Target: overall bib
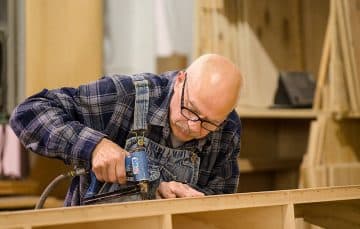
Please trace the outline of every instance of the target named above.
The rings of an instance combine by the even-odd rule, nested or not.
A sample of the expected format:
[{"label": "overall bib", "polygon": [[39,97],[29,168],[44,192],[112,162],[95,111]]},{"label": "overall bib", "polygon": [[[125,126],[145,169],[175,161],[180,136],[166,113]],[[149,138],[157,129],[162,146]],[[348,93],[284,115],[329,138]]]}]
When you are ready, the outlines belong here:
[{"label": "overall bib", "polygon": [[[191,184],[196,184],[198,179],[200,159],[197,154],[189,150],[177,149],[166,147],[155,142],[148,138],[146,133],[147,127],[147,118],[149,103],[149,92],[148,81],[141,75],[137,75],[132,78],[136,90],[134,116],[134,122],[131,131],[133,133],[144,133],[143,139],[147,154],[150,177],[149,199],[154,199],[156,190],[161,181],[174,181]],[[85,195],[85,199],[97,195],[104,195],[118,190],[124,186],[116,183],[104,183],[97,181],[95,176],[91,171],[91,183]],[[121,202],[137,200],[141,200],[141,194],[130,194],[119,198],[115,197],[111,199],[95,201],[81,204],[90,204],[114,202]],[[139,136],[132,136],[126,140],[125,150],[130,152],[138,146]]]}]

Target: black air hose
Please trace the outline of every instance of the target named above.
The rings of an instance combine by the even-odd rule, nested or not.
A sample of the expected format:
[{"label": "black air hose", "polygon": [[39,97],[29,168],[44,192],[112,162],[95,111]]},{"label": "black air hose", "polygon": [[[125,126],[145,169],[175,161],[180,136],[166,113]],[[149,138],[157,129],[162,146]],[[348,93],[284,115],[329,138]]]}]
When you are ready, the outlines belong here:
[{"label": "black air hose", "polygon": [[45,189],[42,193],[35,207],[35,209],[39,209],[43,208],[43,206],[49,194],[58,183],[66,178],[73,177],[86,174],[88,172],[83,168],[78,168],[76,169],[64,174],[62,174],[58,176],[54,179],[51,182]]}]

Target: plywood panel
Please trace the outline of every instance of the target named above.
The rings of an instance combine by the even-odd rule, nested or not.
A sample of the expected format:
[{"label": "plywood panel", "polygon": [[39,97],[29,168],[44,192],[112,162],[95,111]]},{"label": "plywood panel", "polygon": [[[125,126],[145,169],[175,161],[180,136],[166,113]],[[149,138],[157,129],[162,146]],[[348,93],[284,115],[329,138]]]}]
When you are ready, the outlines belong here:
[{"label": "plywood panel", "polygon": [[278,157],[282,159],[297,159],[301,160],[306,151],[306,149],[308,138],[310,126],[310,120],[305,120],[301,119],[297,120],[289,120],[285,119],[287,120],[282,120],[277,122],[278,130],[278,148],[277,146]]},{"label": "plywood panel", "polygon": [[303,217],[307,221],[315,224],[320,226],[324,228],[360,228],[360,211],[359,213],[360,203],[358,199],[353,201],[337,201],[336,203],[332,202],[318,203],[312,203],[295,205],[295,211],[296,217]]},{"label": "plywood panel", "polygon": [[246,8],[247,14],[246,19],[249,23],[250,26],[275,64],[278,69],[287,70],[303,70],[301,39],[300,32],[299,5],[297,0],[275,0],[271,1],[265,0],[256,0],[258,1],[246,0]]},{"label": "plywood panel", "polygon": [[173,229],[191,228],[206,229],[204,228],[217,229],[250,228],[256,229],[259,228],[284,228],[284,219],[286,212],[283,206],[274,206],[270,207],[257,208],[239,209],[233,209],[231,210],[218,212],[218,211],[187,214],[173,215]]},{"label": "plywood panel", "polygon": [[355,162],[359,160],[360,156],[360,143],[358,139],[358,134],[360,130],[360,120],[355,119],[351,120],[336,121],[329,118],[326,122],[327,124],[324,142],[323,153],[324,163],[329,164],[349,162]]},{"label": "plywood panel", "polygon": [[102,44],[103,40],[102,27],[102,1],[98,0],[79,0],[75,1],[69,0],[34,0],[26,2],[25,13],[26,30],[25,47],[26,47],[25,54],[26,64],[25,68],[26,88],[26,95],[30,95],[40,90],[45,87],[50,88],[56,88],[62,86],[74,86],[100,78],[102,71]]},{"label": "plywood panel", "polygon": [[[274,172],[271,172],[267,171],[265,172],[261,172],[245,173],[241,173],[239,181],[238,192],[239,192],[243,193],[248,192],[269,191],[274,189]],[[241,167],[240,170],[241,172]]]},{"label": "plywood panel", "polygon": [[155,217],[145,217],[128,219],[116,220],[103,221],[83,223],[66,224],[53,226],[47,226],[33,227],[33,229],[88,229],[92,229],[115,228],[137,229],[141,228],[152,229],[167,229],[170,227],[163,227],[163,218],[162,216],[159,216]]},{"label": "plywood panel", "polygon": [[294,168],[287,170],[282,171],[278,171],[275,173],[274,190],[283,190],[294,189],[298,187],[299,179],[299,167],[294,167]]},{"label": "plywood panel", "polygon": [[301,27],[303,32],[302,35],[302,39],[304,50],[303,56],[304,60],[304,70],[308,71],[316,78],[318,73],[324,40],[326,27],[328,19],[329,13],[329,0],[319,0],[315,1],[311,0],[302,0],[298,3],[300,3],[301,10],[300,14],[302,21]]},{"label": "plywood panel", "polygon": [[242,147],[240,157],[247,158],[251,159],[256,158],[262,159],[267,158],[276,158],[276,152],[278,139],[277,130],[277,122],[274,120],[273,122],[269,122],[269,120],[255,119],[242,119],[243,124]]},{"label": "plywood panel", "polygon": [[[25,27],[26,31],[25,44],[25,80],[26,96],[29,96],[45,88],[51,89],[66,86],[70,86],[75,87],[81,84],[97,79],[101,76],[102,72],[103,18],[102,0],[79,0],[75,1],[69,0],[34,0],[25,2]],[[62,162],[51,159],[43,158],[33,154],[31,156],[31,178],[39,182],[39,189],[36,193],[40,193],[47,184],[57,175],[66,170]],[[60,186],[55,190],[56,196],[60,198],[64,196],[67,185]]]}]

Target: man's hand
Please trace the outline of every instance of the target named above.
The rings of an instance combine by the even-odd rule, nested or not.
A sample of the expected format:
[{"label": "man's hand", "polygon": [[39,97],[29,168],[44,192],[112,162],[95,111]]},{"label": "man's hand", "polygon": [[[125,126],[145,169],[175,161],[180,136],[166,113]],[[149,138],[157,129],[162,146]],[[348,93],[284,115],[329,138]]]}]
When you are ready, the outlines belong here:
[{"label": "man's hand", "polygon": [[125,157],[130,154],[125,150],[113,142],[105,138],[103,138],[98,144],[95,148],[92,154],[92,170],[95,174],[96,178],[100,181],[110,182],[114,183],[117,182],[123,184],[126,182]]},{"label": "man's hand", "polygon": [[204,193],[202,193],[190,187],[189,185],[178,182],[172,181],[170,182],[161,182],[157,190],[156,195],[157,198],[165,198],[163,199],[182,197],[197,197],[204,196]]}]

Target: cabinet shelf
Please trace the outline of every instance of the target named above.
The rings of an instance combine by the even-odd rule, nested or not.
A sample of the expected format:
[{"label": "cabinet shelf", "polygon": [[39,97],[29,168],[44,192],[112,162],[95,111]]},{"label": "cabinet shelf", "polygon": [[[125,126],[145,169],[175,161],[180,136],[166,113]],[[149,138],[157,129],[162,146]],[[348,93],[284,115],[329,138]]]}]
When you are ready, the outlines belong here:
[{"label": "cabinet shelf", "polygon": [[259,108],[241,107],[237,107],[236,110],[240,117],[240,118],[244,118],[249,119],[249,118],[258,119],[316,119],[319,115],[328,113],[333,115],[333,116],[345,119],[360,119],[360,113],[353,113],[355,112],[341,114],[339,113],[329,113],[325,111],[319,111],[311,109],[300,109],[266,108]]},{"label": "cabinet shelf", "polygon": [[35,194],[35,191],[36,193],[38,187],[37,183],[31,180],[0,180],[0,195],[16,195],[31,194]]},{"label": "cabinet shelf", "polygon": [[285,160],[287,159],[281,160],[283,159],[266,159],[260,160],[242,159],[242,158],[237,160],[240,168],[240,172],[243,173],[259,172],[270,171],[274,171],[285,170],[295,168],[299,166],[301,162],[301,160],[291,159]]},{"label": "cabinet shelf", "polygon": [[319,112],[312,109],[279,109],[259,108],[238,107],[236,110],[240,116],[240,118],[277,118],[282,119],[280,118],[293,119],[312,119],[316,118],[319,113]]},{"label": "cabinet shelf", "polygon": [[[34,208],[40,197],[31,195],[30,196],[26,195],[22,196],[6,196],[0,197],[0,209],[1,211],[6,210],[19,210],[30,209],[34,209]],[[48,197],[44,205],[44,208],[49,208],[62,207],[63,205],[63,200],[60,200],[53,197]]]}]

